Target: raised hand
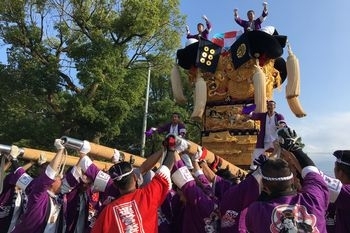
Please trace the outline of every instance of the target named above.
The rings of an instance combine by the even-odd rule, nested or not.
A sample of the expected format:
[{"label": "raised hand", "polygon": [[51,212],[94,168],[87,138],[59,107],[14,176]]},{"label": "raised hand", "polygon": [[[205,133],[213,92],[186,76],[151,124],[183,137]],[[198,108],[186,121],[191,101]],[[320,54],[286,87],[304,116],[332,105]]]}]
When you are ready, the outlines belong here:
[{"label": "raised hand", "polygon": [[163,146],[165,141],[165,144],[166,142],[166,141],[169,137],[170,137],[174,138],[175,142],[175,144],[174,149],[179,153],[181,153],[187,150],[189,146],[189,142],[184,139],[180,137],[173,134],[169,134],[166,136],[166,140],[164,141],[163,142]]},{"label": "raised hand", "polygon": [[18,156],[19,156],[21,152],[19,148],[17,146],[13,145],[12,144],[10,152],[10,156],[11,160],[16,160]]},{"label": "raised hand", "polygon": [[58,151],[59,150],[60,150],[65,148],[63,144],[63,141],[60,139],[55,139],[54,145]]},{"label": "raised hand", "polygon": [[186,32],[189,33],[190,31],[190,29],[188,25],[186,25]]},{"label": "raised hand", "polygon": [[295,131],[288,127],[284,127],[277,130],[277,134],[279,138],[279,143],[281,147],[289,151],[295,151],[301,149],[305,146],[302,142],[301,140],[301,136],[300,138]]},{"label": "raised hand", "polygon": [[153,127],[151,128],[145,132],[146,137],[151,137],[156,130],[157,129]]},{"label": "raised hand", "polygon": [[264,11],[268,10],[267,9],[267,8],[268,3],[267,2],[263,2]]},{"label": "raised hand", "polygon": [[249,104],[251,105],[247,105],[243,106],[242,110],[242,114],[247,115],[248,115],[256,109],[256,105],[254,104]]},{"label": "raised hand", "polygon": [[171,134],[169,136],[168,134],[163,142],[163,146],[169,151],[175,151],[176,141],[176,136]]},{"label": "raised hand", "polygon": [[258,157],[259,158],[254,159],[253,163],[255,164],[253,165],[262,166],[267,160],[268,162],[268,157],[266,155],[262,154]]},{"label": "raised hand", "polygon": [[46,156],[44,152],[40,153],[38,161],[37,162],[39,166],[40,164],[40,166],[46,163],[47,161],[47,160]]},{"label": "raised hand", "polygon": [[238,9],[236,7],[234,10],[234,16],[237,17],[238,15]]},{"label": "raised hand", "polygon": [[202,18],[206,21],[208,21],[208,19],[206,15],[203,15]]}]

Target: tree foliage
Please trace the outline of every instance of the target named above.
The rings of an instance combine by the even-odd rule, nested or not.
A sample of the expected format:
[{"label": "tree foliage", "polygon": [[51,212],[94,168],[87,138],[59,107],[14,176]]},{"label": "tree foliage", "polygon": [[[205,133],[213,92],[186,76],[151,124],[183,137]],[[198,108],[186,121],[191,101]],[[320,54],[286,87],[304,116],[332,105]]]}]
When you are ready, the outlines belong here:
[{"label": "tree foliage", "polygon": [[[179,11],[179,1],[175,0],[113,0],[2,0],[0,4],[0,38],[7,50],[8,63],[0,66],[0,102],[1,106],[0,123],[0,135],[1,143],[19,143],[23,146],[43,146],[51,144],[54,138],[65,135],[107,145],[118,145],[125,147],[140,140],[148,64],[152,64],[152,88],[150,98],[150,112],[155,113],[149,117],[152,124],[163,119],[175,106],[171,99],[168,76],[174,60],[174,55],[180,44],[181,29],[184,24],[184,18]],[[186,114],[186,108],[177,107]],[[147,63],[140,61],[147,59]]]}]

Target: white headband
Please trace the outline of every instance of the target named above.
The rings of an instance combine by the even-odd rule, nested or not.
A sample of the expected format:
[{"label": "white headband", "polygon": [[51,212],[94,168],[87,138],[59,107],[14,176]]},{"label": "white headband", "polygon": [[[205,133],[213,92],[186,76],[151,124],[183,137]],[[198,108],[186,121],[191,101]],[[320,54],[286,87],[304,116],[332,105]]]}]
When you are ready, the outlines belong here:
[{"label": "white headband", "polygon": [[124,177],[132,173],[133,171],[133,169],[130,170],[130,171],[119,176],[117,176],[111,179],[114,181],[115,180],[119,181]]},{"label": "white headband", "polygon": [[285,181],[289,180],[293,178],[293,174],[292,172],[289,176],[283,177],[267,177],[263,175],[262,177],[264,180],[271,181]]},{"label": "white headband", "polygon": [[350,166],[350,163],[345,162],[338,158],[337,158],[336,162],[341,163],[339,164],[343,164],[349,166]]}]

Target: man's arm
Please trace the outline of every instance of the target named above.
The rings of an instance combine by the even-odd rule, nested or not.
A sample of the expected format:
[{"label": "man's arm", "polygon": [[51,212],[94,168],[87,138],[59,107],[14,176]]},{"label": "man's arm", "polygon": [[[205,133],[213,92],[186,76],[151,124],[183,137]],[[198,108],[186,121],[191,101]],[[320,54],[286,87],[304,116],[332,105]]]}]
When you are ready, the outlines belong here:
[{"label": "man's arm", "polygon": [[160,150],[154,153],[150,156],[141,164],[140,169],[141,174],[143,175],[153,168],[157,163],[160,159],[163,154],[163,150]]},{"label": "man's arm", "polygon": [[241,19],[238,14],[238,9],[234,9],[234,19],[237,24],[244,28],[246,27],[247,21]]},{"label": "man's arm", "polygon": [[64,155],[64,151],[65,147],[63,146],[62,141],[61,139],[56,139],[54,143],[54,147],[55,146],[57,150],[56,154],[52,160],[50,161],[49,165],[52,170],[56,172],[56,174],[57,176],[59,172],[63,161]]},{"label": "man's arm", "polygon": [[268,14],[267,6],[267,2],[264,2],[263,5],[264,8],[263,9],[262,15],[257,19],[261,22],[259,23],[261,23],[265,20]]},{"label": "man's arm", "polygon": [[205,20],[206,26],[206,28],[209,34],[210,30],[211,32],[212,25],[210,21],[209,20],[206,15],[204,15],[201,17]]}]

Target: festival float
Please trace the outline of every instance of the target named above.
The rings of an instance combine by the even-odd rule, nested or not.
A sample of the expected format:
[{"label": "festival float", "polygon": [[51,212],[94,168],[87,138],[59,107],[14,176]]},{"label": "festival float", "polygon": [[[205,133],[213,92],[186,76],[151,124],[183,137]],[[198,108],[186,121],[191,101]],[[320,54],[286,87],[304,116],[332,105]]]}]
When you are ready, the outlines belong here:
[{"label": "festival float", "polygon": [[[275,90],[280,90],[286,80],[285,96],[291,111],[298,117],[306,116],[299,100],[300,90],[300,76],[298,59],[292,51],[291,46],[286,37],[288,36],[269,33],[264,30],[255,30],[243,33],[239,31],[234,31],[226,33],[222,33],[220,37],[214,37],[211,41],[203,39],[198,40],[190,39],[184,48],[177,50],[177,62],[174,66],[171,75],[171,84],[175,101],[180,104],[187,101],[183,93],[183,85],[180,76],[180,69],[184,69],[190,83],[194,88],[194,106],[191,119],[200,123],[201,127],[201,142],[203,146],[217,156],[245,170],[251,162],[251,155],[255,147],[258,132],[260,128],[259,121],[250,120],[247,114],[252,111],[259,112],[266,112],[266,100],[273,100],[273,94]],[[288,53],[286,61],[282,56],[285,49]],[[230,38],[227,43],[225,36]],[[275,31],[273,27],[268,31]]]},{"label": "festival float", "polygon": [[[300,76],[298,59],[293,53],[287,36],[269,33],[263,30],[256,30],[243,33],[236,31],[222,33],[220,37],[214,37],[211,41],[202,39],[198,40],[190,39],[185,48],[179,49],[176,54],[177,62],[174,66],[171,73],[171,84],[174,98],[177,103],[181,104],[187,101],[183,93],[183,87],[180,75],[180,68],[185,70],[190,84],[194,87],[194,106],[191,119],[200,123],[201,127],[201,144],[186,140],[188,144],[186,152],[190,155],[202,153],[201,157],[209,164],[215,164],[216,168],[227,168],[235,175],[245,174],[250,162],[252,153],[255,147],[258,132],[260,128],[259,121],[250,120],[247,114],[253,111],[258,112],[266,112],[266,100],[273,100],[273,94],[275,90],[281,89],[282,83],[287,82],[285,89],[285,96],[291,111],[298,117],[306,116],[299,100],[300,90]],[[94,159],[94,163],[101,169],[108,170],[113,164],[112,159],[117,154],[120,161],[128,161],[138,167],[144,162],[145,158],[83,140],[62,136],[62,140],[65,147],[79,151],[83,149]],[[43,155],[49,163],[56,153],[28,148],[21,148],[21,157],[26,160],[36,160]],[[65,165],[74,166],[79,158],[75,156],[66,155]],[[282,149],[282,157],[296,165],[294,156]],[[11,147],[7,145],[0,145],[0,153],[8,154]],[[282,56],[286,48],[288,53],[286,61]]]}]

